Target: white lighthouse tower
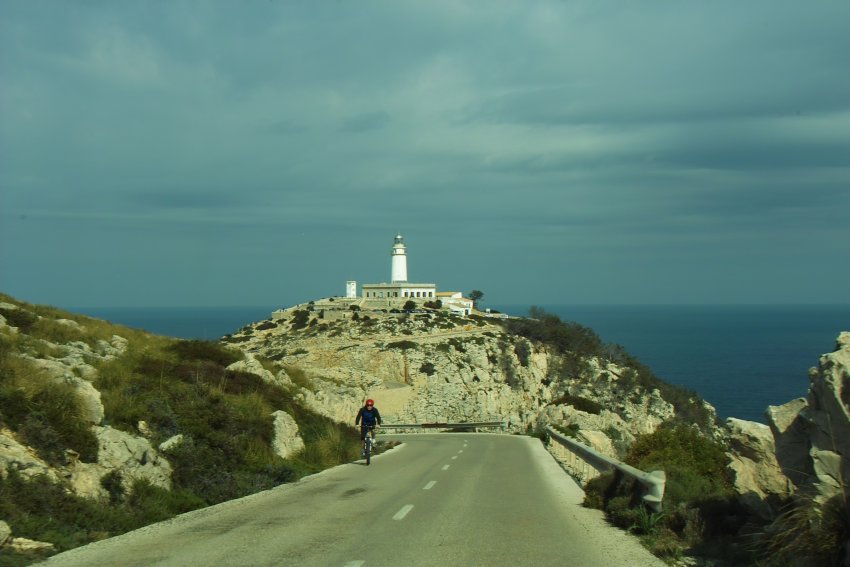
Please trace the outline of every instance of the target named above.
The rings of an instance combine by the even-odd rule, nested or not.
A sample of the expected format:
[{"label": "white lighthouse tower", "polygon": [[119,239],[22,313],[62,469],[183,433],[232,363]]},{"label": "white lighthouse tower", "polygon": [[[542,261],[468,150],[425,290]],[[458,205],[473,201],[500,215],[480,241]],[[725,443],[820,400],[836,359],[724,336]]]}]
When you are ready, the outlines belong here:
[{"label": "white lighthouse tower", "polygon": [[391,252],[391,280],[393,283],[398,282],[407,282],[407,267],[406,248],[401,234],[396,234]]}]

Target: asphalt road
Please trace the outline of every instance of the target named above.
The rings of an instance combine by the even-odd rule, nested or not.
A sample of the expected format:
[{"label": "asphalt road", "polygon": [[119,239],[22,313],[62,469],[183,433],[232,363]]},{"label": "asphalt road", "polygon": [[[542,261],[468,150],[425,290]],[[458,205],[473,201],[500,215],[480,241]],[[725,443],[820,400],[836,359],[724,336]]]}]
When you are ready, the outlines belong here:
[{"label": "asphalt road", "polygon": [[49,567],[84,566],[317,566],[356,567],[391,566],[605,566],[664,566],[632,537],[606,525],[599,512],[580,507],[581,491],[534,438],[510,435],[447,433],[387,436],[405,441],[403,445],[373,459],[371,467],[359,462],[338,467],[289,485],[192,513],[57,555],[43,563]]}]

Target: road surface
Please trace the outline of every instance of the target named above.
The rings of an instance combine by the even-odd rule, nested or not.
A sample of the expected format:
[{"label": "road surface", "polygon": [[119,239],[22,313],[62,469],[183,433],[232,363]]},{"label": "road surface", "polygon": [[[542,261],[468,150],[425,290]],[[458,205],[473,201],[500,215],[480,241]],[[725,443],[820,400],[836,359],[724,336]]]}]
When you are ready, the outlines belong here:
[{"label": "road surface", "polygon": [[97,566],[332,566],[336,567],[421,566],[600,566],[609,567],[664,566],[628,534],[606,525],[600,512],[580,507],[581,491],[534,438],[501,434],[438,433],[382,436],[402,440],[404,444],[372,459],[371,467],[359,462],[337,467],[295,483],[202,510],[54,556],[45,562],[46,567]]}]

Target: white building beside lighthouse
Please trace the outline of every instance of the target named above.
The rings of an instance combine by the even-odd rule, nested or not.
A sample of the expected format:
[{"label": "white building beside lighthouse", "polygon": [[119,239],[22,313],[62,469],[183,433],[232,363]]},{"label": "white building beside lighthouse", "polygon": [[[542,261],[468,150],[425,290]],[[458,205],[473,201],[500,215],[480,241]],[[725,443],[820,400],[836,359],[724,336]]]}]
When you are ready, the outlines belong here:
[{"label": "white building beside lighthouse", "polygon": [[362,289],[362,298],[369,300],[384,300],[388,305],[397,301],[403,303],[410,299],[426,301],[434,301],[436,297],[436,283],[414,283],[408,282],[407,260],[407,249],[401,234],[396,234],[391,251],[391,283],[363,284]]}]

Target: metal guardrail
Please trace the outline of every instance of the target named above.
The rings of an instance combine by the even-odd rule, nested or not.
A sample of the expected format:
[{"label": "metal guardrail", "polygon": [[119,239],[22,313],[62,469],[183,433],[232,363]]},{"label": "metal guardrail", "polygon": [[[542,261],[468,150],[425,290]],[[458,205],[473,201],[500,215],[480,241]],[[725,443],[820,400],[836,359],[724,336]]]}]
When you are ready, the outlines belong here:
[{"label": "metal guardrail", "polygon": [[550,437],[597,471],[606,471],[614,469],[638,481],[644,488],[643,502],[651,509],[656,512],[660,512],[662,508],[662,503],[666,482],[666,473],[660,470],[649,472],[645,472],[626,464],[601,454],[577,441],[569,438],[547,426],[546,430]]},{"label": "metal guardrail", "polygon": [[487,422],[470,422],[452,423],[440,422],[413,424],[383,424],[379,427],[383,429],[389,428],[400,429],[454,429],[493,428],[505,429],[506,423],[502,421],[489,421]]}]

